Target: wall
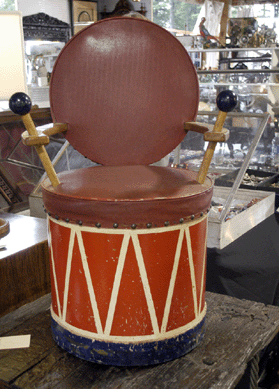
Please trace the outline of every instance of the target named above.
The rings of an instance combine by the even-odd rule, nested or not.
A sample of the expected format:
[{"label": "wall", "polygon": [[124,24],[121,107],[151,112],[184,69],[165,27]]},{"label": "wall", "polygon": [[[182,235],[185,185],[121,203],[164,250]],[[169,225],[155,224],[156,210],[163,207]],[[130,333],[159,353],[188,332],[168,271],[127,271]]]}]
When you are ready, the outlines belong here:
[{"label": "wall", "polygon": [[22,12],[23,16],[35,14],[42,12],[47,14],[58,19],[70,24],[70,15],[69,0],[18,0],[18,10]]}]

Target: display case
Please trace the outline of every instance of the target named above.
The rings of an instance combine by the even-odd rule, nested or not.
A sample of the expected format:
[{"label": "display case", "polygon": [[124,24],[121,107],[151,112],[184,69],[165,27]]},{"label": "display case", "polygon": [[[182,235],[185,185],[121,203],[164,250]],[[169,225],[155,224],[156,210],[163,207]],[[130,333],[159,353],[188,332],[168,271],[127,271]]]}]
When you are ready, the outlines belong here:
[{"label": "display case", "polygon": [[274,112],[273,108],[279,106],[279,96],[278,79],[279,69],[278,65],[279,59],[279,47],[235,48],[225,48],[201,49],[188,47],[184,45],[192,59],[197,71],[200,83],[200,100],[205,108],[209,110],[214,110],[216,97],[219,92],[224,89],[230,89],[236,92],[239,98],[238,112],[246,112],[263,113],[267,111],[274,117]]},{"label": "display case", "polygon": [[[248,189],[240,188],[248,168],[253,169],[255,175],[273,177],[276,173],[276,167],[272,165],[269,157],[271,144],[266,141],[267,124],[270,118],[269,114],[254,114],[233,112],[228,114],[224,127],[230,130],[230,137],[227,143],[218,144],[209,170],[209,175],[215,182],[211,209],[209,215],[208,246],[222,249],[275,212],[275,193],[271,191],[266,191],[266,187],[252,188]],[[203,141],[203,135],[189,132],[182,143],[170,156],[170,164],[179,168],[198,170],[208,143]],[[216,122],[217,112],[212,111],[203,112],[200,111],[196,121],[207,124]]]},{"label": "display case", "polygon": [[[14,114],[10,111],[0,112],[0,137],[1,141],[0,150],[0,208],[2,212],[18,212],[24,210],[29,207],[28,199],[29,195],[37,184],[44,171],[43,167],[36,152],[31,148],[24,145],[21,141],[21,134],[25,130],[19,116]],[[32,117],[36,126],[40,127],[52,122],[51,116],[49,108],[38,109],[34,108],[32,111]]]}]

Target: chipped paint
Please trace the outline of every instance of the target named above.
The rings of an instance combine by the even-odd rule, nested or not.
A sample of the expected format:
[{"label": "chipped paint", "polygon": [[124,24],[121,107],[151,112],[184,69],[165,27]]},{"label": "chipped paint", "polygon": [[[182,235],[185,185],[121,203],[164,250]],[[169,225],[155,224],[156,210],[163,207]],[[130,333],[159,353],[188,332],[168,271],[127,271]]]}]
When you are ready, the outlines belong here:
[{"label": "chipped paint", "polygon": [[204,336],[205,328],[205,317],[198,325],[182,334],[169,339],[159,341],[149,342],[124,343],[102,342],[86,338],[70,333],[59,325],[52,318],[52,329],[53,337],[60,347],[72,354],[78,357],[95,363],[118,366],[141,366],[158,364],[172,360],[184,355],[189,352],[201,342]]},{"label": "chipped paint", "polygon": [[[55,341],[63,348],[74,355],[97,363],[132,366],[159,363],[176,358],[192,350],[203,337],[206,308],[204,298],[205,280],[206,232],[207,221],[205,217],[175,226],[161,227],[143,230],[117,229],[102,229],[51,220],[52,227],[61,229],[61,237],[64,231],[69,240],[65,243],[64,278],[61,269],[61,251],[56,250],[52,242],[57,235],[49,229],[52,277],[52,294],[53,298],[51,311],[53,322],[52,327]],[[99,242],[103,240],[110,243],[102,249]],[[95,250],[101,253],[95,256]],[[98,242],[95,247],[92,242]]]}]

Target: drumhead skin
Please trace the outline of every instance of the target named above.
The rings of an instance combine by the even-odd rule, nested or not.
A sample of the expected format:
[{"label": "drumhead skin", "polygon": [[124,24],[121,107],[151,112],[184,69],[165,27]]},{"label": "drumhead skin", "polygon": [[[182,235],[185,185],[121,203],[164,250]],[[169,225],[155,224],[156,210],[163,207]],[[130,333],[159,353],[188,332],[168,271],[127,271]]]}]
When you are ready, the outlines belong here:
[{"label": "drumhead skin", "polygon": [[55,64],[50,85],[50,100],[53,122],[68,124],[68,130],[65,135],[66,139],[82,154],[93,161],[105,165],[128,165],[151,164],[161,159],[177,146],[185,137],[184,122],[195,120],[198,108],[199,92],[197,75],[189,55],[179,41],[166,30],[147,20],[123,17],[102,20],[82,30],[69,41],[61,52]]},{"label": "drumhead skin", "polygon": [[201,213],[206,214],[210,206],[213,188],[211,179],[207,177],[204,184],[198,184],[197,179],[197,172],[188,170],[165,167],[138,165],[130,166],[100,166],[67,171],[59,174],[60,185],[54,188],[47,178],[42,186],[44,205],[48,213],[57,220],[67,220],[71,222],[89,226],[99,225],[111,229],[116,223],[119,228],[130,228],[134,225],[138,228],[146,228],[147,223],[155,227],[161,227],[166,224],[171,225],[180,224],[181,220],[185,221],[194,217],[198,217]]}]

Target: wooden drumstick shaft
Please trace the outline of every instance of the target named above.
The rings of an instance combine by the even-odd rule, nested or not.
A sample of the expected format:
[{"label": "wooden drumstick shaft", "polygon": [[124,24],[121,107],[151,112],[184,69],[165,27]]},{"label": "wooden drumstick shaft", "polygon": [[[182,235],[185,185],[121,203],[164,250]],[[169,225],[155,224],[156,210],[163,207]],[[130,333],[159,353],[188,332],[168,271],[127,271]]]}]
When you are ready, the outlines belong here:
[{"label": "wooden drumstick shaft", "polygon": [[[228,112],[232,111],[236,107],[237,103],[237,97],[235,93],[229,90],[225,90],[220,92],[216,99],[217,106],[220,110],[212,132],[214,133],[221,132]],[[199,170],[197,181],[201,184],[203,184],[205,180],[215,149],[217,141],[210,141],[209,143]]]},{"label": "wooden drumstick shaft", "polygon": [[[54,168],[49,157],[45,148],[43,145],[36,145],[35,147],[40,159],[49,178],[53,186],[54,187],[58,186],[60,183]],[[29,135],[38,135],[38,133],[34,123],[30,114],[28,113],[26,114],[21,116],[23,122],[27,131],[28,131]]]},{"label": "wooden drumstick shaft", "polygon": [[[198,174],[197,181],[201,184],[203,184],[207,175],[210,164],[214,153],[217,142],[211,141],[209,143],[206,151],[201,165]],[[212,132],[221,132],[227,115],[227,112],[219,111],[214,127]]]}]

